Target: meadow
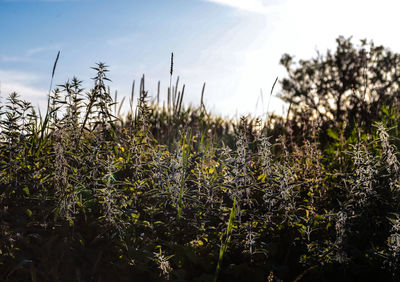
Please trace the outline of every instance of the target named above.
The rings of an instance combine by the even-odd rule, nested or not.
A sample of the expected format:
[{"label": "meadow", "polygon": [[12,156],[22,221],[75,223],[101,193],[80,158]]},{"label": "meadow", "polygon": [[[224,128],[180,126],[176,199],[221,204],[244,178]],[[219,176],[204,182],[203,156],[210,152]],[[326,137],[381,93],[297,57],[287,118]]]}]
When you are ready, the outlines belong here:
[{"label": "meadow", "polygon": [[397,157],[400,145],[398,134],[400,128],[398,103],[381,105],[370,126],[353,124],[351,128],[346,121],[335,123],[294,111],[286,117],[267,115],[263,120],[244,116],[239,121],[215,117],[204,108],[203,97],[199,107],[185,107],[184,90],[177,83],[168,89],[168,102],[161,106],[147,95],[144,76],[126,103],[131,107],[128,115],[120,116],[120,104],[108,88],[108,68],[100,62],[94,68],[93,88],[84,90],[80,79],[74,78],[50,91],[47,111],[41,114],[15,92],[2,100],[0,126],[0,281],[398,281],[400,276],[400,164]]}]

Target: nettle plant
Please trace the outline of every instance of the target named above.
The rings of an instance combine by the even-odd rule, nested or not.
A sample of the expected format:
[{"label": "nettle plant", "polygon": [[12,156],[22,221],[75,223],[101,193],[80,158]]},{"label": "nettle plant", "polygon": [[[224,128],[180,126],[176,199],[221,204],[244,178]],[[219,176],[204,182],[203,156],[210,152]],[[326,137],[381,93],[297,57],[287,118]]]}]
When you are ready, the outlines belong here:
[{"label": "nettle plant", "polygon": [[[121,103],[111,95],[107,65],[100,63],[94,68],[93,88],[85,91],[79,78],[74,78],[50,92],[46,115],[38,114],[32,106],[13,93],[0,104],[0,280],[9,281],[182,281],[283,281],[347,280],[351,275],[356,280],[376,278],[394,280],[399,279],[399,183],[398,142],[396,135],[398,115],[387,113],[385,120],[377,120],[374,129],[358,128],[346,136],[344,123],[332,128],[317,119],[299,126],[298,119],[284,121],[271,115],[265,121],[244,117],[237,121],[213,117],[204,107],[203,96],[199,107],[185,107],[183,103],[184,87],[179,91],[178,82],[172,87],[172,71],[167,103],[161,104],[158,91],[156,100],[145,90],[145,78],[141,79],[136,101],[133,86],[126,117],[121,116]],[[301,136],[293,136],[293,127],[306,129]]]}]

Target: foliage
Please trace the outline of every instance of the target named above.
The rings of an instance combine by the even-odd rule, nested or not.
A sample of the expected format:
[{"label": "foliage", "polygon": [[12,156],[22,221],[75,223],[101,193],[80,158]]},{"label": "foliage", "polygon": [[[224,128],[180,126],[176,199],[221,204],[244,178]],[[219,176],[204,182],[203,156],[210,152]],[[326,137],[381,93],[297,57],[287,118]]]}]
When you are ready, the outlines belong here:
[{"label": "foliage", "polygon": [[[315,121],[301,136],[293,136],[294,121],[275,118],[263,122],[244,117],[238,122],[212,117],[202,106],[185,108],[182,103],[183,91],[169,88],[171,102],[162,108],[150,100],[142,78],[135,110],[133,91],[130,103],[132,109],[125,119],[119,116],[118,103],[110,94],[106,65],[97,64],[93,88],[85,91],[76,77],[51,93],[46,117],[41,117],[28,102],[22,101],[15,92],[1,105],[0,138],[0,281],[178,281],[321,281],[400,280],[399,258],[400,254],[399,191],[400,167],[397,159],[399,119],[398,104],[382,107],[381,120],[376,120],[372,129],[359,127],[346,136],[343,126],[320,130],[324,125]],[[328,132],[324,139],[319,136]]]},{"label": "foliage", "polygon": [[350,124],[352,129],[355,125],[370,127],[374,120],[378,119],[382,105],[390,105],[398,100],[400,92],[400,71],[398,67],[400,60],[400,54],[394,53],[382,46],[377,46],[371,41],[361,40],[360,45],[356,46],[352,43],[351,38],[337,37],[337,49],[333,52],[329,51],[324,55],[317,52],[317,56],[309,60],[300,60],[296,65],[293,61],[293,57],[287,54],[282,56],[281,63],[286,69],[288,73],[288,77],[282,80],[282,97],[286,102],[291,103],[291,108],[294,116],[300,117],[302,112],[307,111],[312,115],[325,122],[330,121],[335,125],[344,121]]}]

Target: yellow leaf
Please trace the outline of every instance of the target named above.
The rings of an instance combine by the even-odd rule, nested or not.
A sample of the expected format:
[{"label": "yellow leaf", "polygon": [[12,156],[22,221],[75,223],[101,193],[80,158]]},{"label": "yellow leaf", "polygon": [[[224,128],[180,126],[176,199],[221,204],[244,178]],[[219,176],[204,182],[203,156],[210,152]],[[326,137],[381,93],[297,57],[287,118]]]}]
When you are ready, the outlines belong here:
[{"label": "yellow leaf", "polygon": [[260,181],[264,182],[266,178],[266,175],[265,174],[261,174],[257,179],[258,180],[262,180]]}]

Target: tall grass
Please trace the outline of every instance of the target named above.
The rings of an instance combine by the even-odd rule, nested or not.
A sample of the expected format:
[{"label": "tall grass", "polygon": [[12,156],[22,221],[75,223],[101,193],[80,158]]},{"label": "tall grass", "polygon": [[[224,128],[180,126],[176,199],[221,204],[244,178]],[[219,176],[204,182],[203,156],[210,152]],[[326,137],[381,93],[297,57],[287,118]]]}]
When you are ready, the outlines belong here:
[{"label": "tall grass", "polygon": [[[224,120],[209,113],[204,104],[204,84],[199,107],[186,107],[184,101],[184,85],[179,92],[179,79],[172,87],[173,59],[171,55],[171,82],[168,91],[168,104],[163,106],[149,99],[143,76],[136,96],[134,83],[129,101],[130,111],[126,116],[120,116],[120,105],[108,86],[108,67],[100,62],[94,68],[93,88],[84,90],[80,79],[74,78],[50,92],[47,113],[42,118],[31,105],[13,92],[0,106],[0,281],[267,281],[363,280],[378,279],[389,281],[399,279],[399,189],[398,140],[394,133],[399,124],[397,114],[384,115],[373,130],[361,128],[345,137],[342,128],[324,128],[319,122],[305,120],[300,124],[269,114],[267,121],[243,117],[240,121]],[[304,128],[300,135],[295,128]],[[392,111],[399,109],[397,105],[392,105]]]}]

